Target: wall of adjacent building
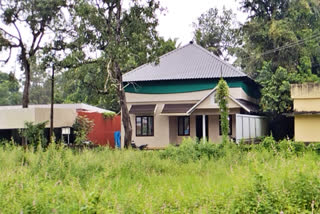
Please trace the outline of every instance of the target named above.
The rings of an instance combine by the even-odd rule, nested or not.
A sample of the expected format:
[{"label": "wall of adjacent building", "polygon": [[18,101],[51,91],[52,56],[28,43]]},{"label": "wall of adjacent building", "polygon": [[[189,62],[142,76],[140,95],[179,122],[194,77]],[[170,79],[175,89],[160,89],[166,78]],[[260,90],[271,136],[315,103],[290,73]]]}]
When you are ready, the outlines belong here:
[{"label": "wall of adjacent building", "polygon": [[295,124],[295,141],[312,142],[320,142],[320,114],[319,116],[320,110],[320,84],[312,83],[307,83],[305,84],[295,84],[291,85],[291,96],[294,100]]},{"label": "wall of adjacent building", "polygon": [[[0,129],[17,129],[24,128],[24,122],[32,122],[36,124],[47,121],[50,121],[50,108],[29,108],[25,109],[21,108],[22,109],[5,109],[0,111]],[[76,111],[73,109],[54,109],[54,127],[63,127],[72,126],[74,122],[77,115]],[[49,122],[46,127],[50,126]]]},{"label": "wall of adjacent building", "polygon": [[95,144],[97,144],[103,146],[108,146],[115,149],[115,145],[114,132],[119,131],[120,131],[121,127],[121,118],[118,114],[112,118],[105,118],[103,117],[103,113],[95,112],[78,111],[78,115],[87,117],[90,120],[92,120],[94,124],[92,129],[88,134],[88,140],[89,140]]},{"label": "wall of adjacent building", "polygon": [[296,141],[307,142],[320,142],[320,115],[304,115],[306,116],[300,115],[296,115],[295,118],[295,139]]},{"label": "wall of adjacent building", "polygon": [[320,84],[310,83],[308,84],[295,84],[291,85],[291,97],[294,101],[294,110],[295,112],[314,111],[320,111]]}]

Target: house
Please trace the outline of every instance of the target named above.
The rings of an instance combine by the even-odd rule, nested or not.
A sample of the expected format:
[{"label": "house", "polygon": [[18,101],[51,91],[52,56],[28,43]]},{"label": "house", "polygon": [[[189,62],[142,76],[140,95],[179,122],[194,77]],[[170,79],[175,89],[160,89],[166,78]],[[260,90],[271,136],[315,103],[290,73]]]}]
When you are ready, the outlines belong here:
[{"label": "house", "polygon": [[[62,139],[66,142],[74,142],[74,136],[72,127],[76,120],[77,116],[85,116],[94,122],[93,128],[88,135],[89,140],[96,144],[103,145],[107,144],[114,148],[113,132],[120,130],[120,117],[118,116],[112,119],[108,119],[103,118],[103,112],[111,112],[111,111],[82,103],[80,104],[54,104],[54,132],[58,141]],[[50,105],[46,104],[42,105],[31,105],[27,108],[22,108],[22,106],[0,106],[0,139],[11,139],[12,136],[16,142],[21,142],[21,137],[19,133],[19,129],[23,129],[25,126],[25,122],[31,122],[35,124],[41,123],[46,121],[50,121]],[[46,123],[45,135],[49,136],[49,131],[50,123]]]},{"label": "house", "polygon": [[[229,117],[230,137],[239,140],[243,138],[251,139],[266,133],[266,122],[264,118],[256,115],[259,111],[258,104],[260,96],[259,86],[244,73],[217,57],[202,47],[191,43],[168,53],[160,57],[158,65],[151,63],[143,65],[127,73],[123,77],[125,88],[127,105],[129,110],[133,131],[133,140],[137,145],[148,144],[148,148],[162,148],[166,147],[170,144],[179,144],[186,136],[209,139],[210,141],[217,142],[221,141],[221,131],[219,117],[219,107],[215,97],[216,86],[221,76],[226,80],[229,86]],[[122,144],[123,146],[124,134],[122,134]],[[241,115],[246,115],[246,117],[241,117]],[[122,133],[124,132],[123,126]]]},{"label": "house", "polygon": [[294,117],[294,125],[295,127],[294,132],[295,140],[303,142],[320,142],[320,83],[307,83],[305,84],[295,84],[291,85],[291,98],[293,99],[294,111],[293,113]]}]

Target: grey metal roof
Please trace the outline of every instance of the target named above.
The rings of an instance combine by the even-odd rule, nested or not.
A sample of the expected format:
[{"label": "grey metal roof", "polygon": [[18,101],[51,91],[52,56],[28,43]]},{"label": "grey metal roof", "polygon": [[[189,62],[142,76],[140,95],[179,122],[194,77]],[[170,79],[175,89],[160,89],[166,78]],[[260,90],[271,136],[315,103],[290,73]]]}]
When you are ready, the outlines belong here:
[{"label": "grey metal roof", "polygon": [[246,100],[242,99],[235,99],[238,101],[248,109],[251,111],[249,112],[258,113],[259,111],[259,105],[256,104]]},{"label": "grey metal roof", "polygon": [[191,43],[180,48],[174,50],[160,57],[158,66],[153,63],[145,64],[123,75],[123,81],[126,82],[145,81],[166,80],[200,79],[221,78],[221,69],[222,71],[222,77],[226,78],[235,77],[247,77],[247,75],[226,62],[225,62],[210,52],[198,45]]}]

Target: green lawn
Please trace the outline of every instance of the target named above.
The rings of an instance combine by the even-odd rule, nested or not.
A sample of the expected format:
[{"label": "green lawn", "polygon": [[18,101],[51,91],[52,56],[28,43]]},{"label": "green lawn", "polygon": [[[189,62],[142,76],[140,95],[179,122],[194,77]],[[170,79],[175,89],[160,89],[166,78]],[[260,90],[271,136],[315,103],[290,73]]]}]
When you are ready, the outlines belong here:
[{"label": "green lawn", "polygon": [[266,144],[258,146],[227,146],[195,144],[191,142],[187,142],[179,148],[172,147],[164,151],[120,151],[103,148],[78,152],[60,147],[51,146],[45,151],[24,151],[21,147],[7,146],[0,148],[0,213],[123,213],[278,213],[282,211],[286,213],[320,212],[320,157],[314,149],[306,148],[299,145],[292,146],[290,142],[278,144]]}]

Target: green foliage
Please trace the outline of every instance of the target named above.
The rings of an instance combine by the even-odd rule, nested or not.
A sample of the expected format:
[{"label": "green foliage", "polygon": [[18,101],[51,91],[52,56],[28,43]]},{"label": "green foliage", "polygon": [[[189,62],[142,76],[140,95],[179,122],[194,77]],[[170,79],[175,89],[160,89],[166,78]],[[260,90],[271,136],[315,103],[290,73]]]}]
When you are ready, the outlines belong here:
[{"label": "green foliage", "polygon": [[74,132],[74,133],[76,136],[75,142],[77,145],[81,145],[82,144],[87,140],[87,136],[90,132],[94,126],[94,122],[85,116],[77,116],[76,120],[73,126]]},{"label": "green foliage", "polygon": [[[48,61],[53,61],[53,58],[63,56],[56,53],[58,51],[66,50],[65,38],[69,36],[70,30],[68,21],[65,17],[67,10],[66,11],[68,0],[49,0],[35,1],[23,0],[19,1],[15,0],[5,0],[0,3],[1,22],[5,24],[1,29],[0,38],[0,51],[8,54],[7,58],[1,62],[7,63],[10,59],[12,53],[17,53],[18,62],[21,64],[21,68],[24,72],[24,91],[22,101],[22,106],[27,107],[29,103],[29,96],[30,78],[32,74],[32,64],[43,64],[46,69],[47,67]],[[16,51],[12,51],[14,48]]]},{"label": "green foliage", "polygon": [[237,60],[235,64],[243,68],[252,78],[256,78],[263,88],[262,94],[261,105],[263,110],[276,116],[289,111],[292,109],[292,101],[290,97],[290,84],[295,83],[300,83],[312,81],[319,81],[320,73],[320,45],[318,41],[319,36],[320,22],[319,16],[320,6],[319,2],[314,0],[295,0],[291,1],[283,0],[242,0],[242,9],[250,15],[246,23],[241,27],[242,35],[242,45],[236,50]]},{"label": "green foliage", "polygon": [[290,84],[292,83],[313,82],[318,80],[317,76],[311,73],[311,68],[310,61],[306,58],[301,58],[301,66],[298,67],[298,73],[293,73],[282,67],[278,67],[275,72],[272,71],[272,67],[271,62],[265,62],[262,69],[258,71],[258,75],[256,80],[262,87],[261,91],[262,97],[260,103],[263,111],[270,113],[279,114],[291,111],[293,105],[290,93]]},{"label": "green foliage", "polygon": [[[178,147],[170,147],[163,151],[111,150],[107,148],[100,148],[93,150],[84,149],[80,152],[68,149],[51,143],[46,150],[25,150],[21,147],[0,147],[0,213],[7,213],[82,213],[217,213],[318,213],[320,209],[320,185],[318,177],[320,172],[318,165],[320,156],[307,147],[300,153],[288,153],[286,148],[280,149],[275,152],[267,147],[256,145],[215,144],[209,143],[197,145],[196,140],[186,139],[184,143]],[[268,136],[266,140],[276,144],[272,138]]]},{"label": "green foliage", "polygon": [[18,80],[14,77],[14,74],[8,74],[0,72],[0,105],[15,105],[20,104],[21,100],[21,94],[19,91],[19,84]]},{"label": "green foliage", "polygon": [[47,146],[47,140],[45,137],[44,132],[46,125],[49,122],[47,121],[45,122],[40,123],[36,124],[33,124],[33,122],[25,122],[25,128],[20,130],[21,136],[25,138],[27,140],[27,144],[31,145],[36,149],[39,147],[37,146],[42,146],[43,148]]},{"label": "green foliage", "polygon": [[181,144],[179,147],[175,146],[170,146],[165,150],[160,152],[160,158],[165,159],[169,158],[182,163],[187,163],[191,161],[196,161],[204,158],[208,158],[209,160],[213,158],[216,159],[221,157],[224,156],[225,152],[226,151],[222,148],[225,147],[221,144],[216,144],[209,142],[205,142],[201,141],[200,143],[197,143],[197,140],[190,138],[184,138]]},{"label": "green foliage", "polygon": [[235,14],[233,14],[232,10],[226,10],[224,7],[221,16],[217,8],[210,8],[207,12],[203,14],[198,18],[197,22],[193,24],[195,30],[194,33],[194,38],[197,43],[211,52],[218,56],[228,60],[228,55],[224,54],[229,51],[236,45],[238,33],[237,29],[233,25],[235,21]]},{"label": "green foliage", "polygon": [[221,120],[221,130],[223,138],[223,143],[226,143],[228,140],[229,127],[228,112],[228,105],[229,89],[227,83],[224,79],[221,78],[218,83],[216,91],[216,99],[219,105],[219,109]]},{"label": "green foliage", "polygon": [[116,115],[116,113],[114,112],[103,112],[102,115],[104,119],[111,119],[115,117]]}]

